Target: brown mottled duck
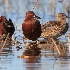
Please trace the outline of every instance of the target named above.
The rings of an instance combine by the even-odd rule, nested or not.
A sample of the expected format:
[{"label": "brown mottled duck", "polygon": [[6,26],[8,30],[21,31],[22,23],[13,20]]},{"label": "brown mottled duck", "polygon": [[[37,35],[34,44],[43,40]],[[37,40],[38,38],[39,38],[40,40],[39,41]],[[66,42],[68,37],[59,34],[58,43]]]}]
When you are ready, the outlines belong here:
[{"label": "brown mottled duck", "polygon": [[56,20],[54,21],[50,21],[43,25],[42,26],[42,30],[41,37],[45,38],[49,37],[56,38],[60,37],[60,36],[65,34],[68,30],[69,27],[67,21],[66,23],[66,18],[67,16],[63,13],[58,13],[56,16]]}]

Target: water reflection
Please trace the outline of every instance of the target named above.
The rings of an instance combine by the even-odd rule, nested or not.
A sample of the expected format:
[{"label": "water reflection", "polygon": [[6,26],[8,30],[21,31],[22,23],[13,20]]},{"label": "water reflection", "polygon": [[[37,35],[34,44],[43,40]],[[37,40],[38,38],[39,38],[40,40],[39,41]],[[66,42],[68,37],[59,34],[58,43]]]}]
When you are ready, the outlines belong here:
[{"label": "water reflection", "polygon": [[60,70],[69,70],[69,68],[70,62],[65,59],[62,60],[60,59],[56,61],[55,69]]},{"label": "water reflection", "polygon": [[0,53],[0,56],[8,56],[9,53],[12,53],[12,47],[8,48],[4,48]]},{"label": "water reflection", "polygon": [[40,70],[41,68],[41,62],[37,61],[40,59],[31,58],[33,59],[26,59],[26,70]]},{"label": "water reflection", "polygon": [[[19,57],[17,56],[22,54],[21,51],[24,52],[21,50],[17,51],[16,48],[16,46],[12,47],[12,50],[8,51],[4,51],[6,52],[4,55],[4,52],[0,57],[0,69],[9,70],[15,70],[13,69],[18,70],[48,70],[46,69],[51,70],[69,70],[70,64],[70,59],[59,58],[55,59],[55,57],[51,56],[53,57],[47,56],[45,58],[45,55],[43,55],[39,58],[38,59],[32,58],[28,59],[22,58],[17,58]],[[7,56],[5,55],[7,53]],[[11,51],[13,52],[10,52]],[[3,55],[5,56],[2,56]]]}]

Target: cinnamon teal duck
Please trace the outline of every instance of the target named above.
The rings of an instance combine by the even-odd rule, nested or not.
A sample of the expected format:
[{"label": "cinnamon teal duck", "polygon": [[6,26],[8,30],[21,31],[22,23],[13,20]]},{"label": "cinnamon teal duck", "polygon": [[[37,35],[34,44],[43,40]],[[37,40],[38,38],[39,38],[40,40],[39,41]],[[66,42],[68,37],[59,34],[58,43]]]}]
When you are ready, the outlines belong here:
[{"label": "cinnamon teal duck", "polygon": [[14,35],[15,28],[13,23],[11,19],[7,20],[5,16],[1,16],[0,19],[0,39],[6,38],[6,37],[9,32],[9,37],[12,37],[13,33]]},{"label": "cinnamon teal duck", "polygon": [[67,16],[63,13],[58,13],[56,16],[56,20],[54,21],[50,21],[43,25],[42,25],[41,29],[42,29],[41,37],[45,38],[50,37],[56,38],[60,37],[60,36],[65,34],[68,30],[69,26],[67,22],[66,23],[66,18]]},{"label": "cinnamon teal duck", "polygon": [[24,36],[30,40],[34,41],[38,39],[40,37],[41,33],[41,25],[39,20],[37,19],[42,19],[40,17],[36,16],[34,12],[33,11],[30,11],[26,12],[26,14],[25,19],[22,25],[22,29]]}]

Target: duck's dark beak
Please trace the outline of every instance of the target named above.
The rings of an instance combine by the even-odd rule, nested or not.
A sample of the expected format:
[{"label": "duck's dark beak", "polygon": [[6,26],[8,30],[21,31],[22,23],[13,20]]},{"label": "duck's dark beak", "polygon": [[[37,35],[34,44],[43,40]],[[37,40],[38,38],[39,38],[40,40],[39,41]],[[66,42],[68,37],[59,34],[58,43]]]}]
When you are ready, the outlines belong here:
[{"label": "duck's dark beak", "polygon": [[42,19],[36,15],[34,16],[38,19]]}]

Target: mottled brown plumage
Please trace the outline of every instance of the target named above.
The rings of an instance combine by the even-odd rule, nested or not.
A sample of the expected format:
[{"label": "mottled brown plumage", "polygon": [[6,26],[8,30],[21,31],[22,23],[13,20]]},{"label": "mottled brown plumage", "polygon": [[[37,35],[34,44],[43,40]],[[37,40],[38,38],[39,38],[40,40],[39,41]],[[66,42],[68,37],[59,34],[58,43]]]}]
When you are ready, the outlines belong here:
[{"label": "mottled brown plumage", "polygon": [[25,19],[22,25],[22,29],[24,36],[30,40],[34,40],[33,41],[37,40],[37,38],[39,38],[41,34],[41,25],[39,19],[38,21],[38,17],[40,20],[40,17],[36,16],[34,12],[33,11],[30,11],[26,12],[26,14]]},{"label": "mottled brown plumage", "polygon": [[65,19],[66,19],[66,15],[63,13],[58,13],[56,16],[56,21],[50,21],[43,25],[42,26],[42,32],[41,37],[45,38],[48,37],[58,38],[59,37],[62,35],[63,35],[67,32],[69,27],[68,24]]}]

